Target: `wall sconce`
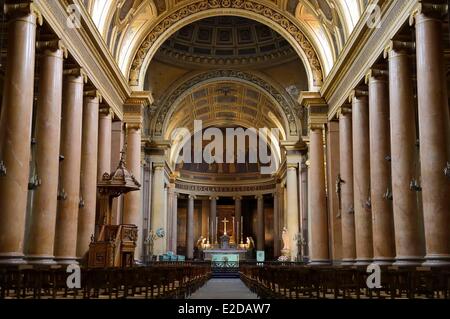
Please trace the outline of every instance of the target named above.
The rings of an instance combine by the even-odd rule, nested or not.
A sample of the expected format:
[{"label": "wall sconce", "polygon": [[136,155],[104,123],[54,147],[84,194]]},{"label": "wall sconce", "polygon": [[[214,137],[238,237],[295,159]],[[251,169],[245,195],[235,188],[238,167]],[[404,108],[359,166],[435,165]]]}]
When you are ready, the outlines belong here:
[{"label": "wall sconce", "polygon": [[350,214],[354,214],[355,212],[354,208],[355,207],[351,206],[348,212]]},{"label": "wall sconce", "polygon": [[80,198],[79,203],[79,208],[84,208],[85,206],[85,202],[83,198]]},{"label": "wall sconce", "polygon": [[450,178],[450,162],[448,162],[447,161],[446,166],[444,169],[444,175],[449,178]]},{"label": "wall sconce", "polygon": [[33,190],[39,187],[42,183],[41,179],[39,178],[37,174],[36,174],[32,176],[28,184],[28,190]]},{"label": "wall sconce", "polygon": [[386,192],[383,196],[384,199],[389,200],[393,200],[393,195],[392,191],[388,188]]},{"label": "wall sconce", "polygon": [[0,161],[0,177],[2,177],[6,176],[7,170],[5,165],[3,161]]},{"label": "wall sconce", "polygon": [[422,188],[419,183],[416,179],[413,179],[410,184],[410,190],[412,191],[421,192],[422,190]]},{"label": "wall sconce", "polygon": [[58,191],[57,199],[60,200],[66,200],[67,198],[67,194],[64,189]]},{"label": "wall sconce", "polygon": [[371,205],[371,200],[370,195],[364,204],[364,208],[368,210],[371,210],[372,206]]}]

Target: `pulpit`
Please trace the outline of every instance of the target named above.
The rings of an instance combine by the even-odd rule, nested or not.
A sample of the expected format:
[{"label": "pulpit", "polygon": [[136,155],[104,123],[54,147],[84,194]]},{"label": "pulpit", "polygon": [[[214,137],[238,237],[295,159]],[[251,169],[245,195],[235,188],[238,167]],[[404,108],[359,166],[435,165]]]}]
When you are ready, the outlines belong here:
[{"label": "pulpit", "polygon": [[122,225],[112,225],[111,216],[111,211],[113,198],[132,191],[136,191],[140,189],[140,185],[133,175],[129,173],[125,167],[124,152],[122,152],[122,156],[116,171],[111,174],[105,173],[98,185],[98,190],[100,198],[100,206],[96,218],[96,222],[95,233],[92,237],[89,249],[88,262],[88,266],[94,268],[117,267],[131,267],[134,263],[134,256],[138,233],[138,229],[136,225],[120,224]]}]

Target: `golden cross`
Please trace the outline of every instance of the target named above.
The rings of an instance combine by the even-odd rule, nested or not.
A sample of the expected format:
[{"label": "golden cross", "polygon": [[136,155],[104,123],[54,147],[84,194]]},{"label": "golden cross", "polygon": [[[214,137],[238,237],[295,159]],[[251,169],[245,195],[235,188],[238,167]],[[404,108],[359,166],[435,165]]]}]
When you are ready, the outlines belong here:
[{"label": "golden cross", "polygon": [[229,222],[226,218],[226,216],[222,221],[223,224],[224,222],[224,235],[228,234],[227,233],[227,229],[226,227],[228,222]]}]

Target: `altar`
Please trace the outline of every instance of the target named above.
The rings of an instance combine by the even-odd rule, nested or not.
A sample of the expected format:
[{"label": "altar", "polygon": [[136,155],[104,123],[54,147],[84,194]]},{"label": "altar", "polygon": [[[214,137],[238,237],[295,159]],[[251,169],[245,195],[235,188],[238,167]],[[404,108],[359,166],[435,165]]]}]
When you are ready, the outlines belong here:
[{"label": "altar", "polygon": [[208,261],[217,262],[235,262],[239,263],[239,261],[243,261],[247,260],[247,250],[237,249],[209,249],[203,251],[204,255],[204,260]]},{"label": "altar", "polygon": [[238,267],[240,261],[251,259],[250,255],[252,251],[253,246],[250,239],[244,244],[241,238],[241,243],[236,243],[233,237],[228,235],[227,228],[227,224],[228,220],[225,218],[222,222],[224,225],[224,231],[218,242],[214,244],[210,244],[209,242],[206,242],[201,249],[203,253],[203,259],[207,261],[211,261],[214,267]]}]

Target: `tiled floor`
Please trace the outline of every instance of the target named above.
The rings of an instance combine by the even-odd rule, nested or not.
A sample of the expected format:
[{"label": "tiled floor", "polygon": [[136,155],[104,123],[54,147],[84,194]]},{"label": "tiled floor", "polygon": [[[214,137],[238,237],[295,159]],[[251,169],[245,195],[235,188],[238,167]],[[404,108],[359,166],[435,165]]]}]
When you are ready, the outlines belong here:
[{"label": "tiled floor", "polygon": [[244,284],[240,279],[212,279],[207,282],[207,284],[194,293],[189,299],[258,299],[257,295],[251,292]]}]

